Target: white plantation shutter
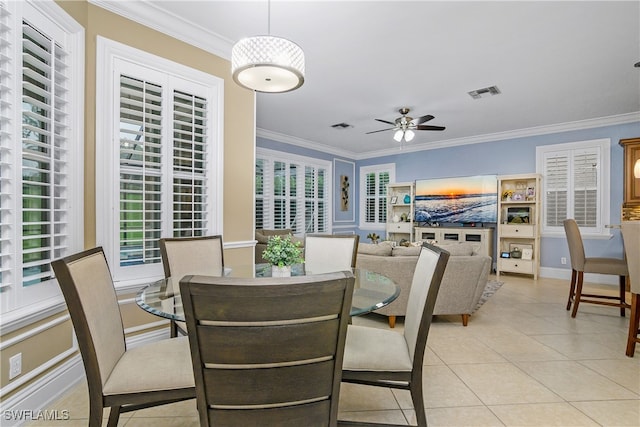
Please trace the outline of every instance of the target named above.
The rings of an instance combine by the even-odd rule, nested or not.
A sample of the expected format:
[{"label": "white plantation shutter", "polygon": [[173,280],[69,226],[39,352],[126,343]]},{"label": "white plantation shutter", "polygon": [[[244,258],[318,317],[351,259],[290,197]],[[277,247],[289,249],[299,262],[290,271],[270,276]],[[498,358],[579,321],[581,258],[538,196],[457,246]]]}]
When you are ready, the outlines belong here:
[{"label": "white plantation shutter", "polygon": [[330,164],[316,159],[290,155],[288,159],[283,159],[282,153],[262,149],[258,149],[256,164],[256,188],[255,201],[256,209],[255,213],[256,228],[275,229],[292,229],[294,234],[329,232],[331,219],[328,214],[330,202],[327,178]]},{"label": "white plantation shutter", "polygon": [[[6,4],[3,0],[0,4],[0,294],[15,286],[17,273],[13,267],[18,251],[15,239],[15,229],[14,224],[17,207],[12,204],[14,194],[16,190],[15,185],[15,172],[14,168],[17,163],[13,160],[15,152],[11,129],[15,107],[12,97],[12,89],[15,85],[15,77],[10,71],[14,64],[11,39],[13,35],[11,16]],[[2,298],[1,312],[7,311],[9,307],[9,298]]]},{"label": "white plantation shutter", "polygon": [[173,227],[175,237],[205,236],[208,228],[208,190],[207,171],[209,167],[207,156],[207,143],[208,139],[206,121],[208,107],[206,99],[178,91],[174,91],[173,154]]},{"label": "white plantation shutter", "polygon": [[[0,297],[0,309],[3,314],[60,294],[50,266],[51,261],[82,249],[82,165],[77,162],[82,158],[82,106],[80,94],[83,87],[82,68],[82,29],[53,3],[11,2],[0,2]],[[51,21],[51,15],[57,16],[60,22]]]},{"label": "white plantation shutter", "polygon": [[376,173],[368,173],[365,177],[365,222],[370,223],[376,223],[376,219],[377,193],[376,189],[377,187]]},{"label": "white plantation shutter", "polygon": [[267,189],[267,171],[265,171],[266,165],[266,160],[257,158],[256,161],[255,180],[256,178],[255,189],[255,216],[256,228],[259,229],[269,228],[267,224],[266,225],[267,217],[266,212],[270,211],[269,201],[272,198],[265,196],[268,194]]},{"label": "white plantation shutter", "polygon": [[282,229],[289,228],[287,218],[287,198],[288,192],[286,163],[284,162],[277,161],[273,163],[273,208],[273,227],[276,229]]},{"label": "white plantation shutter", "polygon": [[610,182],[608,181],[610,141],[607,139],[537,147],[538,170],[543,174],[544,199],[543,204],[543,231],[554,233],[564,233],[563,224],[564,219],[574,218],[584,234],[606,234],[605,227],[609,219],[609,203],[607,191]]},{"label": "white plantation shutter", "polygon": [[110,197],[97,199],[97,242],[104,247],[117,286],[124,282],[143,283],[162,274],[159,239],[163,237],[185,237],[221,234],[221,186],[218,179],[222,177],[221,104],[223,83],[221,79],[106,39],[98,38],[98,68],[105,76],[98,75],[98,105],[110,110],[111,114],[98,114],[97,126],[103,133],[98,137],[97,155],[106,159],[97,163],[97,187]]},{"label": "white plantation shutter", "polygon": [[395,176],[395,164],[388,164],[371,167],[363,167],[360,172],[361,204],[362,208],[360,216],[361,228],[378,229],[383,227],[386,222],[387,216],[387,186]]},{"label": "white plantation shutter", "polygon": [[594,228],[598,225],[599,211],[598,197],[599,165],[600,161],[598,151],[593,150],[574,153],[573,161],[573,183],[574,217],[577,223],[582,227],[589,227]]},{"label": "white plantation shutter", "polygon": [[544,169],[544,182],[546,199],[543,204],[544,208],[544,222],[547,226],[556,227],[562,227],[564,219],[568,218],[567,211],[568,207],[569,181],[569,152],[556,152],[545,155]]},{"label": "white plantation shutter", "polygon": [[328,221],[326,185],[326,169],[309,166],[305,167],[305,233],[323,233],[328,232]]},{"label": "white plantation shutter", "polygon": [[378,174],[377,178],[378,178],[377,188],[378,194],[378,215],[377,213],[379,223],[385,223],[387,218],[387,186],[389,183],[389,172],[383,172]]},{"label": "white plantation shutter", "polygon": [[162,231],[162,137],[163,95],[161,85],[124,75],[120,75],[120,96],[119,121],[120,125],[119,182],[119,228],[120,256],[119,263],[121,267],[161,262],[158,244]]}]

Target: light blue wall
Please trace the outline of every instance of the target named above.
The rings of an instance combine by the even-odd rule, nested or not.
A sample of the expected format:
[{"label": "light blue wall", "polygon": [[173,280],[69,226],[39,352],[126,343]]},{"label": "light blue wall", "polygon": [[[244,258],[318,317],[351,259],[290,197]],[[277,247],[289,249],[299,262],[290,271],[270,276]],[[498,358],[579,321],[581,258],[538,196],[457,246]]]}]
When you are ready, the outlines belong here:
[{"label": "light blue wall", "polygon": [[[611,167],[609,201],[610,205],[610,223],[620,223],[623,194],[623,151],[617,142],[621,139],[640,137],[640,122],[634,123],[549,134],[416,152],[404,152],[399,149],[397,154],[356,161],[355,177],[351,181],[355,191],[353,196],[356,222],[359,214],[359,167],[388,163],[396,163],[396,178],[398,182],[413,181],[417,179],[484,174],[509,174],[532,173],[536,171],[536,146],[609,138],[611,142]],[[560,264],[560,257],[570,258],[565,238],[543,237],[541,243],[541,267],[566,269],[568,266]],[[598,239],[584,239],[585,250],[589,256],[622,256],[623,248],[619,230],[612,230],[613,238],[608,240]],[[330,160],[335,159],[333,155],[277,142],[259,139],[258,146],[302,155]],[[334,191],[334,203],[339,203],[340,194]],[[367,233],[356,230],[363,240]]]}]

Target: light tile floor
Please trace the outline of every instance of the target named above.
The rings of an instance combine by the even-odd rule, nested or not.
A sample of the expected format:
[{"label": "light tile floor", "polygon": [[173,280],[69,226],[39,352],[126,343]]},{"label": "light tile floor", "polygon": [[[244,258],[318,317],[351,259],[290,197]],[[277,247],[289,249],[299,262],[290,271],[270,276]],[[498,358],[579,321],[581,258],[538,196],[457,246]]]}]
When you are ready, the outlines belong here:
[{"label": "light tile floor", "polygon": [[[625,357],[628,318],[620,318],[618,309],[582,303],[575,319],[565,309],[568,281],[548,279],[533,280],[523,277],[502,275],[503,287],[471,317],[468,327],[462,327],[459,316],[437,316],[431,328],[425,360],[424,384],[428,423],[433,426],[640,426],[640,347],[633,358]],[[347,384],[342,384],[339,419],[416,425],[409,392]],[[122,415],[119,425],[128,427],[147,426],[198,426],[198,418],[194,400]],[[46,409],[69,410],[70,421],[36,422],[31,426],[52,426],[61,427],[86,425],[88,410],[86,385],[83,381]],[[354,318],[354,323],[386,328],[386,318],[375,315]],[[400,331],[403,325],[400,320],[395,327]]]}]

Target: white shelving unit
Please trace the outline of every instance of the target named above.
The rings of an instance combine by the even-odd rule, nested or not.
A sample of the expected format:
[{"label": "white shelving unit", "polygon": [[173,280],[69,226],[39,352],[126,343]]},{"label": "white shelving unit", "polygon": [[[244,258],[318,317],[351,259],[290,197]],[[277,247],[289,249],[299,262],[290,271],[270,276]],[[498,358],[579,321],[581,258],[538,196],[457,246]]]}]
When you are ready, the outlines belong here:
[{"label": "white shelving unit", "polygon": [[401,240],[413,241],[413,226],[414,204],[414,183],[410,182],[398,183],[388,184],[387,191],[387,211],[386,236],[388,240],[392,240],[399,244]]},{"label": "white shelving unit", "polygon": [[538,276],[540,267],[540,222],[541,204],[540,191],[542,191],[540,174],[522,174],[520,175],[506,175],[498,177],[498,188],[499,192],[497,238],[497,264],[496,275],[498,279],[500,274],[505,272],[532,275],[535,280]]}]

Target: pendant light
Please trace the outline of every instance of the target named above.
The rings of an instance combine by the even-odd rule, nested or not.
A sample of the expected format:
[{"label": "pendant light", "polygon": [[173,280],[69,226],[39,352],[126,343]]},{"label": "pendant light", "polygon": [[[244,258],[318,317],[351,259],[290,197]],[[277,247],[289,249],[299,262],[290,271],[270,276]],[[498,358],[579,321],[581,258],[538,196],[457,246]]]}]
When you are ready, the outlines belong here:
[{"label": "pendant light", "polygon": [[235,82],[243,87],[260,92],[273,93],[279,93],[291,91],[300,87],[304,83],[305,65],[304,53],[300,47],[293,42],[283,38],[271,36],[270,31],[270,0],[268,0],[268,35],[255,36],[239,40],[232,49],[232,75]]}]

